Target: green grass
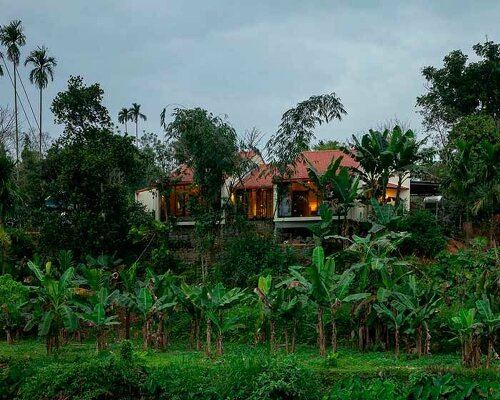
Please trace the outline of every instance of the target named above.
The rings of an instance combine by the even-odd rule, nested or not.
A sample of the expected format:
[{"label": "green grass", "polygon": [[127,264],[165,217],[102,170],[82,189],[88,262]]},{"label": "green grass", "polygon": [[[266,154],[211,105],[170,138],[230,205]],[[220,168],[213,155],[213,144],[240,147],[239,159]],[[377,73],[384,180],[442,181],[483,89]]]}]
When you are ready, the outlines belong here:
[{"label": "green grass", "polygon": [[[99,397],[86,397],[88,392],[113,391],[122,379],[128,379],[132,392],[145,391],[148,398],[163,398],[224,399],[231,398],[233,391],[239,391],[238,399],[247,397],[259,378],[257,387],[262,384],[269,388],[275,387],[275,381],[291,390],[308,390],[319,393],[299,398],[317,399],[320,391],[327,394],[334,385],[354,379],[365,383],[382,379],[397,383],[398,387],[405,387],[418,376],[451,374],[455,377],[475,382],[479,381],[498,386],[500,379],[500,363],[496,362],[490,370],[466,370],[461,366],[459,354],[442,354],[423,357],[419,359],[402,356],[398,361],[391,352],[360,352],[345,348],[339,350],[335,366],[328,365],[327,359],[318,356],[318,350],[312,346],[299,346],[297,353],[288,356],[282,352],[271,356],[265,346],[256,347],[231,343],[226,344],[224,357],[209,359],[201,352],[187,350],[185,343],[175,343],[166,351],[143,351],[140,342],[134,342],[134,364],[123,364],[113,373],[115,362],[121,362],[121,343],[113,343],[108,351],[97,355],[93,342],[78,343],[74,342],[62,347],[58,353],[46,355],[44,342],[36,340],[26,340],[13,345],[0,344],[0,370],[8,371],[12,364],[12,372],[6,375],[6,383],[0,386],[0,397],[6,392],[18,394],[20,399],[35,398],[37,393],[50,389],[53,396],[59,396],[63,387],[79,399],[93,399]],[[289,383],[285,378],[290,372],[290,368],[298,368],[303,372],[297,372]],[[223,390],[227,397],[217,397]]]},{"label": "green grass", "polygon": [[[316,372],[330,373],[336,376],[348,375],[365,376],[393,376],[408,375],[418,371],[442,371],[462,374],[467,372],[460,364],[460,354],[442,354],[427,356],[420,358],[408,357],[404,354],[397,360],[392,352],[360,352],[355,350],[343,348],[339,349],[337,366],[333,367],[327,365],[324,358],[320,357],[316,348],[312,346],[299,346],[298,350],[293,356],[300,364]],[[221,359],[209,359],[201,352],[187,350],[187,346],[183,343],[174,343],[167,351],[159,351],[153,350],[143,351],[139,342],[134,342],[134,354],[144,365],[152,367],[166,367],[177,364],[197,364],[210,368],[222,362],[241,361],[268,357],[269,353],[266,347],[262,346],[257,347],[240,344],[225,344],[225,356]],[[96,357],[94,342],[88,342],[81,343],[71,342],[66,346],[62,346],[59,352],[47,356],[44,343],[37,340],[25,340],[10,346],[4,343],[0,343],[0,358],[25,359],[29,362],[46,363],[59,362],[75,362],[82,359]],[[108,352],[119,355],[120,349],[119,342],[110,345]],[[500,363],[496,362],[490,372],[500,374]],[[283,356],[285,352],[278,352],[275,357]]]}]

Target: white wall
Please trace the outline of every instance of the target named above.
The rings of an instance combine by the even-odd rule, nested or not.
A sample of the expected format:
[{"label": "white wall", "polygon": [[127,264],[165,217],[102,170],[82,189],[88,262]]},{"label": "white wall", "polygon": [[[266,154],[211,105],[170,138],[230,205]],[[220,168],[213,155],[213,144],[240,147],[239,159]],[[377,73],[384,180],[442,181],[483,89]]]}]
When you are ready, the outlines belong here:
[{"label": "white wall", "polygon": [[151,212],[154,216],[156,220],[160,220],[160,199],[159,192],[155,187],[150,189],[143,189],[135,192],[135,200],[139,203],[145,206],[147,212]]}]

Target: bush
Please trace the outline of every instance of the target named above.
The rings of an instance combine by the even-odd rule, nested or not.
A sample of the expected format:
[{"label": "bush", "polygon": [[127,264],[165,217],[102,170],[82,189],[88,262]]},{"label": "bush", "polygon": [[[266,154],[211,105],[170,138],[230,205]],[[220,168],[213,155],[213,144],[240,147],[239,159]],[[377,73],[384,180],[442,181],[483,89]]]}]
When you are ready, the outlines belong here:
[{"label": "bush", "polygon": [[252,287],[256,285],[258,276],[269,273],[274,276],[282,274],[287,271],[287,267],[294,263],[294,256],[290,251],[285,252],[274,242],[272,238],[260,236],[253,232],[245,234],[228,239],[225,244],[220,260],[218,264],[217,273],[225,285],[243,287],[247,286]]},{"label": "bush", "polygon": [[309,371],[299,366],[297,362],[291,357],[288,357],[280,359],[272,360],[270,364],[253,380],[253,389],[251,395],[247,398],[254,400],[294,399],[298,400],[305,399],[318,399],[320,386],[315,376]]},{"label": "bush", "polygon": [[70,398],[74,400],[109,399],[117,399],[124,400],[141,398],[141,389],[144,378],[144,371],[140,368],[131,367],[129,363],[118,361],[112,356],[107,355],[101,358],[96,358],[84,361],[72,363],[51,364],[40,368],[31,376],[27,378],[21,386],[19,391],[21,399],[37,400]]},{"label": "bush", "polygon": [[411,236],[403,242],[401,246],[402,251],[406,253],[413,253],[422,257],[428,257],[433,258],[441,251],[445,249],[447,242],[437,221],[435,216],[431,213],[425,210],[415,210],[397,221],[397,230],[409,232]]}]

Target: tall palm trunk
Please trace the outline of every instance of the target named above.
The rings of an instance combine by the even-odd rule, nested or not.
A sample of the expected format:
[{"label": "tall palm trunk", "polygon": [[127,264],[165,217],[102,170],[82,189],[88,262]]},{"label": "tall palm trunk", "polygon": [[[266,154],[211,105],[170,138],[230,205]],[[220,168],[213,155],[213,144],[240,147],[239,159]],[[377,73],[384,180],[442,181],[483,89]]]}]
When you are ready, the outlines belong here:
[{"label": "tall palm trunk", "polygon": [[17,70],[16,63],[13,63],[14,75],[14,90],[15,100],[14,104],[15,120],[15,129],[16,151],[16,162],[20,161],[19,160],[19,147],[18,126],[18,118],[17,97]]},{"label": "tall palm trunk", "polygon": [[136,143],[138,146],[138,118],[136,118],[135,121],[135,125],[136,125],[135,129],[136,133],[135,131],[136,135]]},{"label": "tall palm trunk", "polygon": [[40,91],[39,96],[40,96],[39,113],[39,147],[40,159],[42,156],[42,87],[40,87]]}]

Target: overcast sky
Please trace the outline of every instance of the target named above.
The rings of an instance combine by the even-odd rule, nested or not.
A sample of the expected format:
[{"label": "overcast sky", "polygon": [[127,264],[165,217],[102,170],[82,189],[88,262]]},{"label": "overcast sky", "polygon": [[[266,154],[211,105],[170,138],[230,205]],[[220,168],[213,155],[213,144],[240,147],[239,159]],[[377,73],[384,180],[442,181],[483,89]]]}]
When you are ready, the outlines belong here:
[{"label": "overcast sky", "polygon": [[[334,92],[340,97],[348,113],[344,120],[317,129],[317,138],[342,140],[394,117],[409,122],[414,129],[421,131],[421,121],[415,106],[416,97],[425,92],[421,69],[428,65],[441,66],[444,55],[457,48],[470,54],[472,45],[485,39],[500,41],[500,0],[361,1],[239,0],[0,0],[0,25],[15,19],[22,19],[28,43],[22,49],[23,61],[29,51],[39,45],[46,45],[58,61],[55,78],[45,93],[44,125],[54,138],[60,134],[62,127],[54,125],[49,105],[58,91],[64,90],[70,75],[82,75],[87,84],[99,82],[105,92],[105,102],[114,121],[120,108],[137,101],[149,120],[139,126],[147,131],[160,132],[159,113],[164,106],[175,103],[188,107],[202,106],[215,114],[226,114],[238,133],[256,127],[268,136],[276,131],[284,111],[312,95]],[[5,75],[0,80],[0,105],[13,105],[12,87]],[[38,96],[27,80],[28,70],[23,67],[21,72],[37,116]],[[21,112],[24,127],[28,126]]]}]

